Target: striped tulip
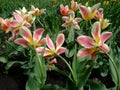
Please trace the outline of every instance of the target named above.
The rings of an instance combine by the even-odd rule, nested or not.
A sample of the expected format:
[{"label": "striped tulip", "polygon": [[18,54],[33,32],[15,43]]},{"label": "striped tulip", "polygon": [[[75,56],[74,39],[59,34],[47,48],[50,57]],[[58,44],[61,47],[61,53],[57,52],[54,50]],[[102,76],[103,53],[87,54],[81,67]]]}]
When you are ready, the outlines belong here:
[{"label": "striped tulip", "polygon": [[[58,55],[64,53],[66,50],[66,48],[60,46],[64,45],[63,44],[65,39],[64,34],[59,34],[57,37],[56,44],[56,48],[54,45],[52,41],[49,36],[48,34],[46,37],[46,43],[48,48],[45,48],[44,57],[47,58],[52,58],[56,56],[57,53]],[[38,50],[39,52],[39,47]],[[41,48],[40,49],[41,51]]]},{"label": "striped tulip", "polygon": [[92,7],[88,7],[81,5],[78,7],[82,16],[83,19],[85,20],[89,20],[93,19],[96,14],[98,7],[99,9],[100,3],[99,3],[97,4],[96,4]]},{"label": "striped tulip", "polygon": [[100,22],[95,22],[93,25],[91,32],[93,37],[93,38],[86,36],[83,35],[78,37],[77,40],[77,42],[83,46],[85,48],[83,48],[79,50],[77,56],[78,54],[79,59],[80,58],[90,55],[90,59],[93,59],[96,53],[99,52],[106,52],[106,53],[110,51],[110,50],[107,44],[105,44],[105,41],[111,37],[112,35],[112,33],[110,32],[104,32],[101,34],[100,35],[101,31]]},{"label": "striped tulip", "polygon": [[61,25],[64,27],[68,27],[68,29],[69,31],[72,26],[73,23],[75,29],[80,29],[79,24],[78,26],[78,22],[82,21],[81,20],[81,18],[75,18],[75,15],[73,11],[72,13],[71,11],[70,16],[71,17],[65,16],[62,17],[65,22],[65,23]]},{"label": "striped tulip", "polygon": [[20,34],[22,37],[23,38],[18,38],[14,41],[15,43],[23,46],[26,47],[30,45],[34,47],[35,48],[36,48],[44,44],[45,43],[45,39],[43,38],[42,40],[41,38],[44,31],[44,29],[42,28],[40,28],[36,30],[33,32],[33,37],[32,34],[28,28],[24,27],[23,26],[20,30]]},{"label": "striped tulip", "polygon": [[68,5],[64,6],[62,5],[64,4],[60,4],[60,12],[62,15],[66,15],[70,14],[70,11]]}]

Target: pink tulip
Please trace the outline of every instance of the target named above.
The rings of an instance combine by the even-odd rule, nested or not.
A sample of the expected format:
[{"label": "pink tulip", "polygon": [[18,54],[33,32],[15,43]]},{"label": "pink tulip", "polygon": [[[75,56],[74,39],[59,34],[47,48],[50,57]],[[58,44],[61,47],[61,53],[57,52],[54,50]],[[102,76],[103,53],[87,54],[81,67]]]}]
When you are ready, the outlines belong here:
[{"label": "pink tulip", "polygon": [[60,12],[62,15],[66,15],[70,14],[70,11],[68,5],[64,6],[62,5],[64,4],[60,4]]},{"label": "pink tulip", "polygon": [[45,43],[45,39],[43,38],[42,40],[41,38],[44,31],[44,29],[42,28],[40,28],[36,30],[33,32],[33,37],[32,34],[28,28],[24,27],[23,26],[20,30],[20,34],[22,37],[23,38],[19,38],[14,41],[15,43],[23,46],[26,47],[30,45],[34,47],[35,48],[36,48],[44,44]]},{"label": "pink tulip", "polygon": [[74,11],[78,10],[78,6],[77,2],[76,2],[73,0],[71,2],[71,9]]},{"label": "pink tulip", "polygon": [[79,25],[78,24],[81,20],[81,18],[75,18],[75,15],[73,11],[72,13],[71,11],[70,16],[71,17],[65,16],[62,17],[65,22],[65,23],[61,25],[64,27],[68,27],[68,29],[69,31],[72,26],[73,23],[75,29],[80,29]]},{"label": "pink tulip", "polygon": [[93,19],[96,14],[98,7],[99,9],[100,3],[99,3],[97,4],[96,4],[92,7],[88,7],[81,5],[78,7],[82,16],[83,19],[85,20],[89,20]]},{"label": "pink tulip", "polygon": [[78,57],[80,58],[90,55],[90,59],[93,59],[96,53],[99,52],[106,52],[106,53],[110,51],[110,50],[107,44],[105,44],[105,41],[111,37],[112,35],[112,33],[110,32],[104,32],[101,34],[100,35],[101,31],[100,22],[95,22],[93,25],[91,33],[92,33],[93,38],[83,35],[78,37],[77,39],[78,43],[82,45],[84,48],[80,49],[78,52]]},{"label": "pink tulip", "polygon": [[[48,48],[45,48],[44,57],[47,58],[53,58],[57,53],[58,55],[64,53],[66,50],[66,48],[60,46],[64,45],[63,44],[65,39],[64,34],[59,34],[57,37],[56,44],[56,48],[54,45],[52,41],[49,36],[48,34],[46,37],[46,43]],[[41,48],[40,47],[40,49],[41,49]],[[39,49],[38,50],[39,52]]]}]

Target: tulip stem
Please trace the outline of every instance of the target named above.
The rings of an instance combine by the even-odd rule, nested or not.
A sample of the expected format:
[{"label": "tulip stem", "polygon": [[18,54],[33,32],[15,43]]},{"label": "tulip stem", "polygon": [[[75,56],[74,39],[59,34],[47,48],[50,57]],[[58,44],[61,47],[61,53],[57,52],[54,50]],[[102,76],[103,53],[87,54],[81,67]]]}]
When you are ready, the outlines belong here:
[{"label": "tulip stem", "polygon": [[108,56],[110,61],[114,67],[116,73],[117,79],[118,80],[117,83],[118,83],[117,88],[116,90],[120,90],[120,82],[119,73],[116,65],[114,61],[111,56],[107,53],[105,52],[107,56]]},{"label": "tulip stem", "polygon": [[68,62],[61,56],[57,54],[57,56],[63,60],[70,70],[72,74],[74,81],[77,82],[77,78],[72,69]]}]

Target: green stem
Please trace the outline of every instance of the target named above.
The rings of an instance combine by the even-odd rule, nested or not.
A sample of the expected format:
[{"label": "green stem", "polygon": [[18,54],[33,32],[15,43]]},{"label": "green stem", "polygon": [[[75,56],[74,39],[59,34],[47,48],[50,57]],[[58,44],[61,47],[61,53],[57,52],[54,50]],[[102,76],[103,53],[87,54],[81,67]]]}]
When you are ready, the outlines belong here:
[{"label": "green stem", "polygon": [[36,55],[38,59],[40,68],[41,73],[41,77],[42,85],[42,87],[45,83],[43,79],[44,75],[43,69],[43,65],[39,56],[36,50]]},{"label": "green stem", "polygon": [[70,70],[72,74],[73,78],[76,84],[77,81],[77,78],[72,69],[68,62],[61,56],[57,54],[57,56],[63,60],[66,64]]},{"label": "green stem", "polygon": [[109,59],[113,65],[116,72],[117,79],[118,81],[117,80],[118,85],[117,86],[117,90],[120,90],[120,82],[119,73],[116,65],[114,61],[111,56],[107,53],[105,54],[111,59]]}]

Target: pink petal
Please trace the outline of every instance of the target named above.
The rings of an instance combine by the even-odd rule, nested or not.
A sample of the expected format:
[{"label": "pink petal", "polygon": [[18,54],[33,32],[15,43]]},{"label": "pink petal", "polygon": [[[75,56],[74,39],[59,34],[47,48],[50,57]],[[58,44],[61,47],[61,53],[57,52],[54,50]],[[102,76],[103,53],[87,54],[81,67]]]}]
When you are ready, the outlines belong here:
[{"label": "pink petal", "polygon": [[40,46],[46,43],[46,39],[44,37],[43,39],[37,42],[36,47],[39,46]]},{"label": "pink petal", "polygon": [[19,23],[15,20],[14,20],[10,22],[11,27],[15,27],[19,26]]},{"label": "pink petal", "polygon": [[56,48],[59,49],[62,45],[63,44],[65,39],[64,34],[60,34],[57,36],[56,43]]},{"label": "pink petal", "polygon": [[24,26],[27,27],[31,27],[31,24],[29,23],[25,23]]},{"label": "pink petal", "polygon": [[18,22],[22,22],[23,20],[23,18],[17,13],[15,12],[13,13],[15,18]]},{"label": "pink petal", "polygon": [[22,27],[20,30],[20,34],[24,39],[30,43],[32,42],[32,35],[30,31],[27,27]]},{"label": "pink petal", "polygon": [[104,32],[103,34],[102,32],[101,39],[102,44],[103,43],[112,36],[112,33],[110,32]]},{"label": "pink petal", "polygon": [[90,55],[92,51],[90,50],[92,49],[88,49],[82,48],[84,49],[80,49],[77,54],[78,57],[81,58],[86,57],[84,56]]},{"label": "pink petal", "polygon": [[42,54],[44,49],[44,47],[40,47],[36,48],[36,51],[39,53],[37,54]]},{"label": "pink petal", "polygon": [[26,47],[28,46],[28,42],[22,38],[19,38],[14,41],[15,43],[23,46]]},{"label": "pink petal", "polygon": [[75,23],[73,24],[76,24],[81,21],[81,18],[75,18],[73,22]]},{"label": "pink petal", "polygon": [[62,19],[67,22],[69,22],[70,18],[66,16],[63,16]]},{"label": "pink petal", "polygon": [[16,31],[12,31],[12,37],[9,38],[9,41],[14,41],[18,35],[19,34],[19,30],[14,30]]},{"label": "pink petal", "polygon": [[62,54],[62,53],[66,52],[66,48],[62,47],[60,48],[59,48],[57,52],[58,54]]},{"label": "pink petal", "polygon": [[54,44],[53,43],[48,34],[46,37],[46,43],[48,47],[52,50],[55,50]]},{"label": "pink petal", "polygon": [[80,5],[79,8],[81,14],[84,20],[88,20],[90,15],[90,12],[87,7],[86,7],[82,5]]},{"label": "pink petal", "polygon": [[92,27],[92,32],[91,30],[92,34],[92,35],[94,39],[97,43],[100,42],[100,35],[101,31],[100,26],[100,22],[95,22]]},{"label": "pink petal", "polygon": [[109,45],[104,44],[99,47],[105,52],[109,52],[110,50],[108,46]]},{"label": "pink petal", "polygon": [[95,56],[95,55],[98,51],[99,50],[95,51],[92,53],[91,54],[90,59],[93,60]]},{"label": "pink petal", "polygon": [[77,39],[78,43],[82,45],[83,47],[88,48],[92,48],[94,43],[95,43],[92,38],[91,38],[87,36],[79,36]]},{"label": "pink petal", "polygon": [[34,30],[33,36],[33,40],[37,42],[40,40],[44,31],[44,29],[42,28],[37,29],[35,32]]}]

